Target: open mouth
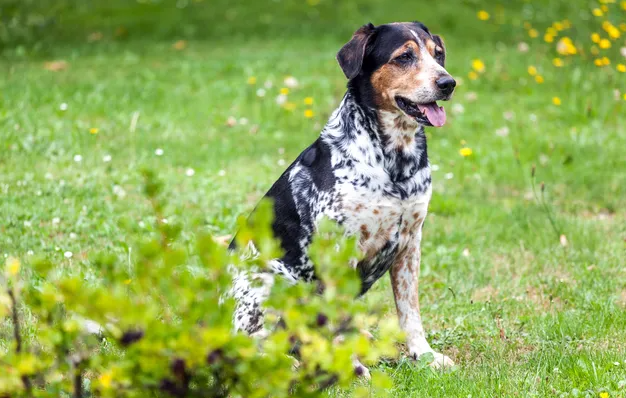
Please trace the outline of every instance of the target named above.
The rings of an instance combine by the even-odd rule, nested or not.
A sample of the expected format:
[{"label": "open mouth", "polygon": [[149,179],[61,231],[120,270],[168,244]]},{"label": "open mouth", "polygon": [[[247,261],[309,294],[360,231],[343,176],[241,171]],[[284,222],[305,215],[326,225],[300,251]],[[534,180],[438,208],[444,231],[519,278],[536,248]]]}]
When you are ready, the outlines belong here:
[{"label": "open mouth", "polygon": [[421,122],[427,121],[431,126],[440,127],[444,125],[446,121],[446,113],[444,107],[438,106],[436,102],[422,104],[418,104],[398,95],[395,99],[398,106],[403,112]]}]

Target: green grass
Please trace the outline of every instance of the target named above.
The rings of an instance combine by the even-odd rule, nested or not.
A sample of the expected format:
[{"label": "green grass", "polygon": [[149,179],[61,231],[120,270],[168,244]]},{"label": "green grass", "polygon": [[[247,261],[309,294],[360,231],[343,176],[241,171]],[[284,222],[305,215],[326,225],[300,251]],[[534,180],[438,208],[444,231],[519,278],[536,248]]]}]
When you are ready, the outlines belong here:
[{"label": "green grass", "polygon": [[[71,10],[67,2],[58,2],[57,21],[44,36],[35,28],[16,33],[14,45],[5,46],[0,67],[0,253],[28,260],[31,254],[44,255],[97,282],[90,258],[100,250],[129,257],[128,230],[141,230],[153,214],[141,191],[141,167],[153,168],[166,183],[172,217],[187,225],[198,224],[217,235],[232,234],[237,215],[249,212],[284,169],[317,135],[344,92],[345,81],[333,55],[361,23],[420,19],[446,40],[449,71],[463,80],[448,108],[449,124],[428,132],[431,163],[439,167],[433,174],[434,192],[424,233],[420,298],[425,324],[433,346],[453,358],[459,367],[443,374],[415,368],[407,359],[377,365],[394,378],[394,396],[496,396],[597,396],[601,391],[624,397],[626,380],[626,211],[626,101],[614,99],[614,90],[626,92],[625,75],[615,71],[623,38],[612,43],[610,68],[596,68],[589,53],[589,35],[601,22],[576,19],[591,8],[586,2],[517,3],[500,6],[469,1],[451,5],[398,0],[391,5],[364,0],[333,5],[327,0],[314,7],[298,0],[266,5],[191,2],[187,8],[177,10],[173,3],[98,6],[96,1]],[[528,38],[521,24],[523,17],[542,30],[553,21],[571,18],[574,27],[568,33],[585,50],[560,69],[553,67],[554,47]],[[284,110],[274,102],[287,74],[300,82],[288,95],[296,110]],[[364,300],[385,301],[393,314],[393,298],[386,278]],[[473,59],[483,59],[487,70],[475,81],[466,78]],[[44,68],[44,61],[65,60],[69,67],[55,73]],[[531,171],[535,165],[536,195],[540,196],[539,182],[545,182],[545,205],[533,195]],[[538,67],[546,83],[537,85],[527,71],[529,64]],[[304,118],[304,97],[314,97],[314,118]],[[475,11],[485,8],[493,15],[489,22],[477,21]],[[613,23],[623,22],[625,13],[612,4]],[[529,53],[519,53],[516,45],[522,40],[531,44]],[[273,84],[262,98],[255,93],[267,80]],[[103,39],[89,43],[86,38],[92,32],[102,32]],[[5,346],[9,331],[0,327],[0,348]],[[458,154],[464,145],[474,152],[466,159]],[[180,39],[188,40],[183,51],[171,47]],[[38,16],[52,15],[43,8],[31,11]],[[561,107],[551,104],[555,95],[563,101]],[[257,77],[256,85],[246,84],[249,76]],[[239,122],[233,126],[226,125],[230,116]]]}]

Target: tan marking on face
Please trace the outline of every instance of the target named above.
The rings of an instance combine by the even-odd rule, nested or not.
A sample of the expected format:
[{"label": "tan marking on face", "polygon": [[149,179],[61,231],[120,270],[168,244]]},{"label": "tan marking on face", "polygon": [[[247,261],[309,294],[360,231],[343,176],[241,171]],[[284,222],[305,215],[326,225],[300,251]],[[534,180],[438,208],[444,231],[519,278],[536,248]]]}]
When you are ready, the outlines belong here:
[{"label": "tan marking on face", "polygon": [[410,66],[404,67],[393,62],[395,58],[403,54],[408,50],[412,50],[415,57],[419,60],[420,54],[420,50],[416,42],[408,40],[405,44],[393,52],[389,61],[372,74],[371,82],[375,92],[375,100],[380,110],[396,111],[395,98],[396,95],[403,95],[409,98],[423,83],[423,78],[418,67],[419,62],[414,63]]}]

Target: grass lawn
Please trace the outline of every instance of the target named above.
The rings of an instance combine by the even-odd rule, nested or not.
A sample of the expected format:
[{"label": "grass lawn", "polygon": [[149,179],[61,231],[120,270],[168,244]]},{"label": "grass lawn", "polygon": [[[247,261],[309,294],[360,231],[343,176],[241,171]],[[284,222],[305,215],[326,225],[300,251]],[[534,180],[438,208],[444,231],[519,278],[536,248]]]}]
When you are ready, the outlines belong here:
[{"label": "grass lawn", "polygon": [[[128,229],[141,230],[153,214],[141,191],[141,168],[150,167],[165,181],[172,213],[166,216],[188,225],[199,224],[217,235],[233,234],[237,215],[249,212],[285,168],[317,135],[342,97],[346,81],[333,56],[360,24],[419,19],[446,40],[449,72],[461,81],[453,100],[447,104],[448,125],[428,131],[429,154],[433,168],[433,197],[424,232],[420,299],[424,321],[433,348],[451,357],[459,366],[447,374],[416,368],[407,360],[377,365],[393,377],[395,397],[626,396],[626,76],[617,65],[626,63],[619,49],[626,46],[626,31],[593,56],[591,32],[607,37],[601,22],[625,23],[626,13],[617,2],[601,17],[592,16],[593,5],[584,1],[487,3],[468,1],[442,4],[400,0],[392,4],[374,2],[295,1],[248,4],[219,0],[214,3],[183,1],[155,5],[115,1],[99,7],[91,3],[74,8],[62,1],[49,35],[24,36],[3,50],[0,69],[0,254],[28,260],[33,253],[66,265],[66,270],[98,283],[89,256],[101,251],[129,257]],[[388,302],[390,314],[395,313],[389,281],[385,277],[364,300]],[[572,24],[549,44],[542,39],[547,26],[568,19]],[[558,55],[557,42],[568,35],[578,48],[576,55]],[[283,88],[288,88],[287,103],[280,107],[275,100]],[[9,329],[0,327],[0,349],[5,349]],[[607,56],[611,65],[597,67],[593,60]],[[491,14],[485,22],[476,17],[482,8]],[[297,79],[296,87],[287,87],[286,76]],[[471,156],[460,156],[460,148],[471,148]],[[337,396],[349,396],[349,391],[332,391]]]}]

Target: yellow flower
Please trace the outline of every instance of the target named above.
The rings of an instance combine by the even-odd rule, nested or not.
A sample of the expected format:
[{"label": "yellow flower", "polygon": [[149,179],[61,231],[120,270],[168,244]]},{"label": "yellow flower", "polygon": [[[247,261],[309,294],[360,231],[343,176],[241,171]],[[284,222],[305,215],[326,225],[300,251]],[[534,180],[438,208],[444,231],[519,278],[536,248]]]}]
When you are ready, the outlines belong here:
[{"label": "yellow flower", "polygon": [[599,67],[602,67],[603,65],[602,59],[598,58],[597,57],[594,61],[594,64]]},{"label": "yellow flower", "polygon": [[308,105],[312,105],[314,103],[314,99],[311,97],[306,97],[304,100],[304,104]]},{"label": "yellow flower", "polygon": [[475,71],[471,71],[468,73],[468,77],[472,80],[476,80],[478,79],[478,75]]},{"label": "yellow flower", "polygon": [[622,64],[618,64],[616,67],[617,71],[621,72],[622,73],[626,73],[626,65]]},{"label": "yellow flower", "polygon": [[611,47],[611,42],[607,39],[602,39],[599,43],[599,47],[602,49],[607,49]]},{"label": "yellow flower", "polygon": [[557,52],[562,55],[573,55],[577,54],[577,50],[572,41],[569,37],[562,37],[557,44]]},{"label": "yellow flower", "polygon": [[476,72],[481,73],[485,71],[485,65],[482,60],[478,59],[474,59],[472,62],[472,67]]},{"label": "yellow flower", "polygon": [[527,70],[530,75],[533,76],[537,75],[537,68],[534,66],[529,66]]},{"label": "yellow flower", "polygon": [[552,103],[557,106],[560,106],[561,104],[561,99],[558,97],[553,97],[552,99]]},{"label": "yellow flower", "polygon": [[626,32],[626,23],[620,23],[619,27],[621,31]]},{"label": "yellow flower", "polygon": [[560,31],[564,29],[564,27],[563,23],[559,22],[554,22],[553,24],[553,28],[558,31]]},{"label": "yellow flower", "polygon": [[610,65],[610,59],[607,57],[603,57],[602,59],[602,63],[605,67],[606,66]]},{"label": "yellow flower", "polygon": [[287,102],[282,106],[288,111],[292,111],[296,108],[296,104],[291,102]]},{"label": "yellow flower", "polygon": [[552,43],[554,40],[554,36],[553,36],[549,34],[545,34],[544,37],[544,41],[548,43]]},{"label": "yellow flower", "polygon": [[609,9],[608,6],[604,5],[602,5],[601,8],[602,11],[606,13],[610,10]]},{"label": "yellow flower", "polygon": [[459,150],[459,154],[464,157],[468,157],[468,156],[472,155],[473,152],[471,148],[467,147],[464,147]]},{"label": "yellow flower", "polygon": [[626,1],[622,1],[621,4],[621,8],[624,10],[626,10]]},{"label": "yellow flower", "polygon": [[536,77],[535,75],[535,79],[538,84],[540,84],[544,83],[544,79],[541,75],[537,75]]},{"label": "yellow flower", "polygon": [[602,26],[603,28],[608,34],[610,38],[615,39],[619,38],[621,34],[619,29],[617,28],[608,21],[605,21]]},{"label": "yellow flower", "polygon": [[626,102],[626,93],[623,94],[623,98]]},{"label": "yellow flower", "polygon": [[16,258],[12,257],[8,257],[5,264],[6,266],[6,271],[10,276],[14,276],[17,275],[20,269],[20,261]]},{"label": "yellow flower", "polygon": [[288,95],[289,93],[289,89],[285,87],[284,87],[280,89],[280,94],[284,95]]},{"label": "yellow flower", "polygon": [[599,43],[601,39],[600,35],[597,33],[593,33],[591,36],[591,40],[595,43]]},{"label": "yellow flower", "polygon": [[600,8],[596,8],[592,10],[593,15],[597,17],[600,17],[604,15],[603,11]]},{"label": "yellow flower", "polygon": [[102,374],[98,377],[101,386],[107,389],[111,387],[112,381],[112,374],[110,371]]},{"label": "yellow flower", "polygon": [[566,19],[567,20],[563,20],[563,25],[564,29],[569,29],[571,27],[571,23],[570,21]]},{"label": "yellow flower", "polygon": [[487,11],[483,10],[482,10],[477,13],[477,15],[478,19],[484,21],[488,20],[490,17],[490,15]]},{"label": "yellow flower", "polygon": [[535,29],[534,28],[530,29],[528,33],[531,38],[535,38],[539,36],[539,32]]},{"label": "yellow flower", "polygon": [[255,85],[257,81],[257,78],[254,76],[250,76],[247,80],[247,84],[251,85]]},{"label": "yellow flower", "polygon": [[99,129],[97,128],[90,128],[89,132],[94,135],[98,133],[99,131]]},{"label": "yellow flower", "polygon": [[609,393],[607,392],[601,392],[599,395],[600,398],[609,398]]},{"label": "yellow flower", "polygon": [[553,65],[556,67],[562,67],[563,65],[563,61],[559,58],[554,58],[553,61]]},{"label": "yellow flower", "polygon": [[314,114],[313,110],[307,109],[306,111],[305,109],[304,116],[307,118],[311,118],[315,115]]}]

